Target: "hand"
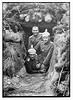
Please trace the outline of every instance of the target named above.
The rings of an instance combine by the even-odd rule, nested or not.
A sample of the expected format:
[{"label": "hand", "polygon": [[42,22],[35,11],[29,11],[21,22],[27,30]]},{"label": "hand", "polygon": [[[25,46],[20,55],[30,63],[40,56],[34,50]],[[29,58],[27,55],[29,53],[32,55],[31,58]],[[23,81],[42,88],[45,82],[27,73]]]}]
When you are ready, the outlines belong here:
[{"label": "hand", "polygon": [[35,66],[38,68],[40,68],[41,63],[40,65],[40,63]]},{"label": "hand", "polygon": [[46,67],[45,66],[43,63],[41,66],[41,69]]},{"label": "hand", "polygon": [[40,72],[44,73],[45,71],[46,73],[45,65],[43,64],[42,63]]}]

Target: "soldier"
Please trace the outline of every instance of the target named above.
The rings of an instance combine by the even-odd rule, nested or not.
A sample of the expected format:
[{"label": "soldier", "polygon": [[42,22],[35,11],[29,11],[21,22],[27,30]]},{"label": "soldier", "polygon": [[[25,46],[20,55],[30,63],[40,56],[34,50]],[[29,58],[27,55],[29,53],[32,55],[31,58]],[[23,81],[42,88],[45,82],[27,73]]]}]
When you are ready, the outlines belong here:
[{"label": "soldier", "polygon": [[28,51],[28,56],[25,61],[25,66],[27,73],[31,74],[38,73],[38,71],[40,68],[40,64],[37,58],[36,50],[32,47],[34,46],[32,44],[31,47]]},{"label": "soldier", "polygon": [[32,44],[34,48],[34,46],[41,40],[41,34],[39,34],[39,30],[37,26],[34,26],[32,29],[32,31],[33,35],[29,37],[28,46],[28,48],[30,48]]},{"label": "soldier", "polygon": [[38,44],[34,47],[38,53],[39,48],[40,50],[40,55],[39,53],[38,58],[41,64],[41,70],[38,71],[41,72],[47,72],[48,68],[49,68],[50,60],[51,59],[54,47],[52,42],[50,40],[50,34],[51,33],[47,32],[47,28],[44,33],[42,35],[42,41],[38,42]]}]

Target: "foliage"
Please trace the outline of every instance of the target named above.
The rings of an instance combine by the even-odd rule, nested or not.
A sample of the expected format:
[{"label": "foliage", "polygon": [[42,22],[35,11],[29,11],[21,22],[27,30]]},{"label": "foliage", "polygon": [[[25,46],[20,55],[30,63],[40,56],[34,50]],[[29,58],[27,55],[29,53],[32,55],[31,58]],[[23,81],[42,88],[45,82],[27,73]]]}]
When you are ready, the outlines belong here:
[{"label": "foliage", "polygon": [[[10,76],[9,77],[9,81],[5,84],[8,84],[5,86],[9,87],[11,80],[15,83],[17,83],[13,81],[16,80],[18,83],[18,79],[20,78],[14,77],[15,74],[16,76],[18,72],[21,77],[24,65],[24,59],[26,55],[25,42],[26,42],[25,33],[23,30],[22,23],[24,26],[31,27],[32,27],[33,23],[35,23],[39,24],[39,26],[43,27],[43,24],[44,26],[46,22],[47,28],[49,28],[49,24],[50,26],[52,25],[54,35],[54,49],[52,59],[51,57],[50,67],[49,71],[52,77],[51,78],[52,83],[55,91],[53,91],[57,93],[57,97],[60,94],[62,94],[62,96],[69,96],[70,92],[69,90],[70,74],[70,36],[69,29],[70,25],[69,21],[70,23],[69,17],[70,19],[69,8],[69,3],[3,3],[3,22],[2,20],[3,28],[3,65],[4,71],[3,69],[4,75]],[[52,18],[51,25],[49,22],[49,21],[44,22],[44,18],[47,14],[48,12],[51,16]],[[31,17],[30,19],[34,18],[32,16],[32,15],[36,15],[36,11],[38,16],[36,16],[37,20],[33,20],[29,20],[29,16]],[[42,21],[36,22],[39,20],[37,19],[42,19]],[[23,15],[22,18],[20,18],[20,15]],[[63,31],[59,32],[60,28]],[[25,72],[25,68],[24,67],[24,71],[23,74]],[[29,80],[30,80],[30,78],[26,79]],[[26,34],[27,36],[28,38],[28,34]],[[35,79],[36,81],[36,77],[34,77]],[[56,27],[53,28],[53,26],[54,26]],[[13,78],[15,80],[12,80]],[[29,87],[31,88],[30,85]],[[26,21],[25,19],[26,17]],[[27,74],[26,76],[28,76]],[[11,77],[12,79],[10,79]],[[8,80],[7,78],[6,80]],[[49,18],[49,15],[48,16]],[[51,18],[50,19],[51,21]],[[29,21],[29,24],[28,22]],[[56,31],[57,30],[59,31]],[[24,74],[23,75],[24,77]],[[37,80],[38,82],[38,79]],[[29,82],[30,84],[30,81]],[[27,86],[28,88],[28,85]]]},{"label": "foliage", "polygon": [[[35,22],[36,20],[36,23],[38,19],[39,23],[39,25],[41,21],[45,21],[43,19],[43,17],[45,17],[48,12],[51,16],[53,21],[51,21],[56,23],[57,20],[61,20],[62,17],[65,12],[66,12],[67,8],[69,8],[69,3],[63,4],[65,3],[3,3],[3,23],[7,23],[8,25],[8,22],[10,26],[13,24],[19,26],[22,30],[22,28],[20,23],[23,23],[24,21],[24,23],[29,21],[29,19],[31,24],[31,22]],[[20,15],[22,15],[21,19],[20,20]],[[34,18],[33,20],[33,16],[37,18],[36,19]],[[28,23],[24,24],[27,25],[28,25]],[[46,24],[45,22],[43,23]],[[64,4],[64,8],[63,6]],[[65,7],[66,6],[68,7]],[[30,15],[30,18],[29,17]]]}]

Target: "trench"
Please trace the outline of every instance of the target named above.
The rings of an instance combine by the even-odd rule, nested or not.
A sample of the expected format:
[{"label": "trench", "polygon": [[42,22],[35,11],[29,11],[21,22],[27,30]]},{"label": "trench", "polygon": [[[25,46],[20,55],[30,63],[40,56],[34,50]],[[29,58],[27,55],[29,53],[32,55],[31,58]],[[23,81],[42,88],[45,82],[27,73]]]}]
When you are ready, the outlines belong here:
[{"label": "trench", "polygon": [[[53,87],[51,83],[51,76],[49,74],[49,70],[47,73],[43,74],[35,74],[31,75],[33,74],[28,74],[25,72],[25,68],[24,67],[22,68],[21,69],[18,73],[18,74],[22,74],[23,73],[22,77],[17,78],[18,77],[14,77],[12,78],[13,82],[16,78],[16,81],[13,83],[13,87],[15,88],[6,90],[6,93],[5,91],[4,95],[9,96],[54,96],[55,94],[53,90]],[[27,49],[28,44],[28,40],[29,36],[33,35],[32,34],[32,27],[28,26],[30,27],[24,27],[26,26],[22,25],[23,30],[25,34],[25,40],[24,41],[26,49]],[[39,32],[41,33],[45,31],[45,28],[47,28],[49,32],[51,37],[55,35],[52,33],[52,28],[44,27],[39,27]],[[55,38],[51,38],[52,43],[53,41],[53,39]],[[18,83],[17,81],[18,79]]]},{"label": "trench", "polygon": [[[7,96],[57,96],[57,94],[55,94],[54,89],[54,85],[53,87],[52,80],[53,80],[59,76],[55,73],[53,79],[52,77],[53,73],[51,73],[49,69],[48,69],[47,73],[41,74],[28,74],[26,71],[25,66],[21,67],[21,66],[20,64],[21,69],[16,73],[16,76],[14,76],[11,78],[3,75],[3,78],[5,78],[5,83],[7,80],[7,82],[6,86],[2,87],[5,89],[3,90],[4,94],[2,95]],[[24,44],[26,48],[27,51],[28,42],[28,38],[32,35],[32,27],[34,26],[38,26],[39,28],[39,32],[41,33],[45,31],[45,29],[48,29],[48,31],[50,34],[50,39],[53,43],[54,38],[54,34],[52,30],[54,26],[55,27],[57,25],[57,21],[61,21],[61,19],[63,16],[63,15],[66,11],[64,9],[60,9],[59,8],[58,6],[59,11],[55,12],[56,11],[53,7],[55,6],[52,6],[53,9],[47,8],[49,9],[45,9],[45,8],[41,10],[42,12],[42,10],[46,12],[43,14],[47,13],[47,11],[51,14],[53,15],[52,21],[48,23],[43,20],[41,21],[43,22],[36,22],[35,19],[33,23],[33,21],[28,21],[27,23],[24,19],[20,19],[19,16],[21,14],[25,14],[26,9],[27,9],[29,13],[30,8],[31,9],[35,9],[35,11],[36,13],[36,9],[34,8],[37,8],[39,7],[39,11],[40,9],[39,5],[38,7],[37,6],[35,3],[36,7],[34,7],[32,4],[32,8],[29,4],[29,6],[27,5],[28,7],[25,6],[24,9],[22,9],[19,15],[19,11],[18,14],[16,14],[13,20],[13,22],[10,20],[9,22],[11,26],[10,26],[16,34],[15,27],[16,22],[18,22],[17,26],[18,24],[20,24],[19,26],[23,27],[22,28],[22,30],[24,34],[23,38]],[[55,59],[51,60],[53,64],[54,60]],[[19,65],[16,65],[16,67],[19,67]],[[12,17],[8,17],[11,19],[12,19]],[[15,11],[17,10],[12,10]],[[10,15],[12,16],[11,13]],[[20,51],[19,53],[21,53]],[[38,12],[38,9],[37,10]],[[17,46],[17,43],[16,44]]]}]

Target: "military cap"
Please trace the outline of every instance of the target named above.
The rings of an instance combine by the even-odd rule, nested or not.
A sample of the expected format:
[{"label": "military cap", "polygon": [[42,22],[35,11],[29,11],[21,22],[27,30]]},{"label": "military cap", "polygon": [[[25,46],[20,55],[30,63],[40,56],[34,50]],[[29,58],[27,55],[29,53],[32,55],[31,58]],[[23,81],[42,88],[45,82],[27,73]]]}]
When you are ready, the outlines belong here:
[{"label": "military cap", "polygon": [[34,46],[32,44],[31,47],[28,51],[29,54],[36,54],[36,50],[32,47]]},{"label": "military cap", "polygon": [[33,25],[32,30],[37,29],[38,30],[39,29],[38,26],[34,26]]},{"label": "military cap", "polygon": [[50,34],[47,30],[46,28],[45,31],[42,35],[42,37],[46,36],[50,36]]}]

